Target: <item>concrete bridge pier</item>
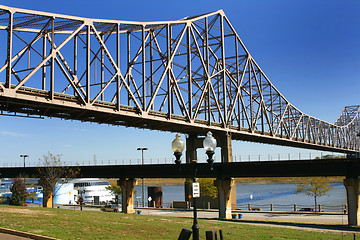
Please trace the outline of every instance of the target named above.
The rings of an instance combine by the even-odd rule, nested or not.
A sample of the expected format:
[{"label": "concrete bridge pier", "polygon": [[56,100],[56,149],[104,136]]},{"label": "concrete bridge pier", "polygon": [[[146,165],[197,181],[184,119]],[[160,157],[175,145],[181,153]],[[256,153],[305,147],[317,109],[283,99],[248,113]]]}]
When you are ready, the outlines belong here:
[{"label": "concrete bridge pier", "polygon": [[53,208],[53,197],[51,192],[47,191],[44,188],[43,193],[43,207],[48,208]]},{"label": "concrete bridge pier", "polygon": [[228,179],[216,179],[214,183],[218,190],[219,206],[219,218],[226,219],[231,219],[232,207],[232,196],[231,192],[234,187],[234,185],[236,189],[235,181],[232,177]]},{"label": "concrete bridge pier", "polygon": [[357,178],[348,178],[344,179],[344,185],[346,189],[347,195],[348,215],[348,225],[353,226],[359,226],[360,224],[360,208],[359,210],[360,202],[360,180],[357,176]]},{"label": "concrete bridge pier", "polygon": [[[53,196],[52,191],[53,191],[51,187],[50,187],[48,182],[42,178],[39,181],[39,186],[40,184],[43,188],[43,207],[48,208],[53,208]],[[48,190],[51,189],[51,191]]]},{"label": "concrete bridge pier", "polygon": [[[228,179],[216,180],[215,186],[218,188],[219,198],[219,218],[231,219],[231,210],[233,206],[236,210],[236,184],[235,179],[232,178]],[[221,149],[221,162],[224,163],[233,162],[232,148],[231,139],[231,134],[226,134],[219,136],[215,136],[216,140],[217,138],[218,145]],[[223,187],[219,188],[216,184],[219,184]]]},{"label": "concrete bridge pier", "polygon": [[[232,178],[230,179],[218,179],[215,185],[218,189],[219,206],[219,218],[224,218],[231,219],[231,207],[232,205],[236,207],[236,187],[235,182]],[[214,135],[217,141],[217,145],[221,148],[221,162],[224,163],[233,162],[231,139],[231,134],[223,134],[221,135]],[[194,159],[197,160],[197,148],[203,148],[203,138],[198,138],[197,134],[190,134],[186,139],[186,163],[190,164]],[[189,201],[189,197],[191,194],[191,188],[190,179],[187,179],[185,183],[185,201]]]},{"label": "concrete bridge pier", "polygon": [[122,189],[122,212],[125,213],[134,213],[134,203],[133,205],[134,199],[134,186],[136,185],[136,181],[137,180],[129,178],[131,179],[120,179],[117,181],[118,187],[119,185]]}]

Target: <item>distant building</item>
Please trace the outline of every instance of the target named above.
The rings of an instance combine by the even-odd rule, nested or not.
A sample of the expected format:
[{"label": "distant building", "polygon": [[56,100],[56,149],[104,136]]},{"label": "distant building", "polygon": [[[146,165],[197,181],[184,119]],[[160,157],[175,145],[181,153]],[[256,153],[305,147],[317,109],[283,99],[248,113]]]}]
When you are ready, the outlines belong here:
[{"label": "distant building", "polygon": [[54,204],[77,204],[79,197],[83,197],[84,203],[91,204],[103,204],[107,202],[114,201],[115,197],[109,190],[105,190],[107,186],[111,186],[109,182],[96,178],[89,178],[87,179],[84,178],[80,179],[73,179],[67,182],[62,183],[56,185],[54,193],[55,193],[54,200]]},{"label": "distant building", "polygon": [[[83,197],[84,203],[91,204],[95,204],[97,205],[106,203],[115,200],[115,196],[109,190],[105,190],[107,186],[111,186],[109,182],[96,178],[84,178],[80,179],[72,179],[67,181],[65,180],[61,183],[56,184],[54,192],[54,204],[77,204],[79,197]],[[26,181],[30,183],[32,187],[27,187],[27,191],[30,193],[35,193],[36,198],[27,200],[28,203],[42,203],[43,195],[43,190],[42,186],[38,185],[38,179],[27,179]],[[13,183],[13,179],[0,179],[0,195],[6,198],[12,195],[11,190],[10,190]]]}]

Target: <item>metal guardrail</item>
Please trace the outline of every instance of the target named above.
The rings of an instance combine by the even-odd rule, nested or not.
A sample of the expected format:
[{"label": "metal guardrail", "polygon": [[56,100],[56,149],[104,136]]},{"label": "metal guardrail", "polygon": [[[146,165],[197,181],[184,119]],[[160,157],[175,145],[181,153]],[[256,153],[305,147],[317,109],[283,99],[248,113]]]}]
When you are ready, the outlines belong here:
[{"label": "metal guardrail", "polygon": [[[233,205],[233,210],[259,211],[277,211],[296,212],[300,212],[306,209],[310,209],[314,210],[314,205],[304,204],[270,204],[272,203],[266,204],[253,204],[255,203],[250,204],[246,203],[247,204],[237,204],[235,208]],[[317,212],[320,208],[320,212],[341,213],[346,213],[348,208],[346,204],[344,205],[327,205],[319,204],[317,207]],[[172,208],[172,202],[163,202],[163,208]],[[142,201],[137,201],[133,204],[136,207],[142,206]],[[199,206],[199,210],[209,210],[209,208]],[[147,200],[145,203],[145,207],[149,207]],[[192,209],[191,205],[186,209]],[[206,204],[205,206],[210,206]]]},{"label": "metal guardrail", "polygon": [[[262,154],[240,155],[234,155],[233,162],[242,162],[265,161],[270,161],[307,160],[321,159],[325,154],[316,155],[311,153],[307,154],[292,154]],[[116,160],[118,159],[113,160],[94,160],[72,161],[63,161],[61,166],[95,166],[118,165],[142,165],[142,159],[126,159]],[[174,158],[149,158],[144,160],[144,165],[161,164],[173,164],[175,160]],[[18,162],[14,162],[0,163],[0,167],[23,167],[23,160]],[[26,162],[26,167],[35,167],[42,166],[40,162],[32,162],[28,160]],[[200,162],[206,162],[206,157],[197,159]],[[346,155],[335,155],[341,157],[346,157]],[[214,157],[216,163],[216,157]]]}]

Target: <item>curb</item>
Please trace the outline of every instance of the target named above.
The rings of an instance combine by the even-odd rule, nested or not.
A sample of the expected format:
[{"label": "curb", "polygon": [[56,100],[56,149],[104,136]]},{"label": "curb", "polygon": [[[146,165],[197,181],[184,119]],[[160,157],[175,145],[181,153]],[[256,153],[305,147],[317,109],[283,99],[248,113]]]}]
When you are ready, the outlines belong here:
[{"label": "curb", "polygon": [[3,228],[0,228],[0,232],[3,233],[19,236],[37,240],[60,240],[55,238],[43,236],[35,234],[23,232],[15,230]]}]

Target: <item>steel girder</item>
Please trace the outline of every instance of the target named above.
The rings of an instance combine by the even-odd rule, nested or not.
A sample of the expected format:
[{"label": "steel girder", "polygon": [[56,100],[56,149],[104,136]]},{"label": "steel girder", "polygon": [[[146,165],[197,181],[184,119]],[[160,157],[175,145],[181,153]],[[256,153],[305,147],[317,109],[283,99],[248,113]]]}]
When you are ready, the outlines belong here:
[{"label": "steel girder", "polygon": [[216,134],[227,133],[236,139],[342,152],[359,152],[359,143],[357,137],[359,130],[359,106],[345,107],[341,117],[333,124],[318,119],[305,114],[292,105],[274,86],[252,57],[222,10],[211,13],[174,21],[154,22],[137,22],[83,18],[0,6],[0,38],[8,44],[0,46],[0,62],[6,62],[0,69],[0,109],[3,111],[53,117],[178,132],[203,134],[210,129]]}]

